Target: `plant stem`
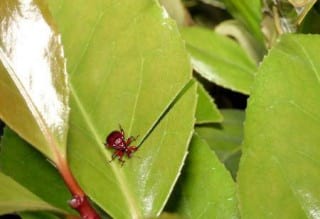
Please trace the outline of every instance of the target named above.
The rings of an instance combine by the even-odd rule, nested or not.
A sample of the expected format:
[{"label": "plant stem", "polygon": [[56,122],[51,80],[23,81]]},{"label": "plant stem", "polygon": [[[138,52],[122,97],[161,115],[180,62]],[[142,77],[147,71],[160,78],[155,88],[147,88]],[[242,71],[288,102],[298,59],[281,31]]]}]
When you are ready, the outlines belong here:
[{"label": "plant stem", "polygon": [[66,160],[61,157],[59,158],[57,163],[57,167],[65,182],[67,186],[73,197],[69,202],[70,206],[79,212],[79,213],[83,219],[100,219],[100,217],[96,212],[94,208],[91,205],[83,190],[81,188],[75,179]]}]

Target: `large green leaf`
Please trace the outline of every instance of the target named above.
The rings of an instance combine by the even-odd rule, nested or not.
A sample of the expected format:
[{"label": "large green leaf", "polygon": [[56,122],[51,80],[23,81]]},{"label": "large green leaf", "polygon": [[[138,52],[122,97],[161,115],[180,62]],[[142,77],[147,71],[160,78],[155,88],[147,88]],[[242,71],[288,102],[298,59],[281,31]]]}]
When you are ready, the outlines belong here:
[{"label": "large green leaf", "polygon": [[71,212],[71,209],[66,202],[72,198],[58,172],[48,161],[45,157],[20,138],[14,132],[7,128],[5,128],[1,143],[0,152],[0,165],[1,171],[34,194],[62,211]]},{"label": "large green leaf", "polygon": [[237,43],[230,39],[207,29],[196,27],[181,29],[182,36],[186,41],[186,46],[191,56],[191,60],[194,68],[200,75],[210,81],[222,86],[242,93],[249,94],[251,85],[253,81],[256,70],[256,66],[253,61]]},{"label": "large green leaf", "polygon": [[240,166],[238,178],[241,203],[241,211],[243,218],[320,218],[320,176],[319,172],[320,148],[320,119],[319,115],[320,107],[320,60],[318,46],[320,42],[320,35],[284,35],[279,44],[273,48],[262,64],[249,102],[245,126],[244,151]]},{"label": "large green leaf", "polygon": [[[191,70],[187,55],[174,22],[168,18],[164,10],[154,1],[147,0],[131,1],[93,0],[89,5],[86,1],[79,2],[48,0],[50,9],[57,22],[62,34],[62,40],[65,46],[71,80],[71,103],[70,134],[68,139],[70,160],[73,171],[82,186],[90,197],[103,209],[115,218],[150,217],[157,215],[163,207],[176,180],[182,165],[193,127],[196,102],[196,89],[195,85],[186,88],[176,104],[169,108],[172,102],[191,79]],[[136,144],[141,146],[136,155],[141,157],[128,159],[123,167],[116,160],[110,164],[112,150],[106,150],[103,144],[106,137],[112,130],[117,129],[120,123],[124,129],[127,135],[140,135]]]},{"label": "large green leaf", "polygon": [[11,213],[16,211],[33,210],[49,210],[58,212],[62,212],[60,210],[52,206],[41,199],[37,196],[26,189],[11,178],[0,172],[0,215],[2,214]]},{"label": "large green leaf", "polygon": [[[81,132],[75,124],[71,135],[71,142],[82,142],[84,143],[72,144],[72,149],[75,152],[70,156],[75,174],[92,199],[111,215],[116,218],[147,217],[153,217],[160,213],[166,201],[179,174],[186,152],[194,121],[189,117],[193,118],[196,102],[195,98],[196,94],[196,88],[193,84],[181,98],[174,107],[161,121],[151,134],[140,147],[135,157],[128,159],[122,168],[116,160],[109,165],[110,156],[108,150],[101,151],[94,139],[88,138],[87,135],[80,135]],[[92,147],[84,147],[89,144]],[[191,109],[186,112],[186,108]]]},{"label": "large green leaf", "polygon": [[1,62],[0,69],[0,118],[10,127],[44,154],[54,161],[60,160],[57,156],[65,155],[69,108],[68,107],[68,95],[67,80],[64,56],[60,38],[52,24],[52,20],[43,6],[32,1],[22,1],[2,0],[0,4],[0,58]]},{"label": "large green leaf", "polygon": [[190,147],[188,156],[180,178],[176,186],[169,203],[168,210],[179,213],[185,218],[239,218],[238,205],[236,194],[236,188],[230,174],[219,160],[215,154],[210,148],[206,142],[196,135],[193,136]]}]

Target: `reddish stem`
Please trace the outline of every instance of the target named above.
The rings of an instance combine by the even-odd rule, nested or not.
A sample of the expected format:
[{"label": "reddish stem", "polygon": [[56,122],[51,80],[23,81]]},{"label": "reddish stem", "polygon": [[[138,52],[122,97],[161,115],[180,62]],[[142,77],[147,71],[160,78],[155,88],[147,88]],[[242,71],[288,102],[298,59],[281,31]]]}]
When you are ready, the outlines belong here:
[{"label": "reddish stem", "polygon": [[88,199],[83,191],[73,176],[68,164],[67,165],[66,159],[60,158],[62,159],[58,159],[57,167],[73,197],[69,202],[70,206],[79,212],[79,213],[83,219],[100,219],[100,217],[96,212],[94,208],[91,205]]}]

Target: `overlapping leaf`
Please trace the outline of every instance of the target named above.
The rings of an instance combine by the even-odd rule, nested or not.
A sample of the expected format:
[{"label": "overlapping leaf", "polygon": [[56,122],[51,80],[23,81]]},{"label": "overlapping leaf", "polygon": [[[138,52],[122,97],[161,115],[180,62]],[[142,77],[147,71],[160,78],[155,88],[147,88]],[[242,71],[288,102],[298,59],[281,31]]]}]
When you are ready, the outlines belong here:
[{"label": "overlapping leaf", "polygon": [[39,211],[37,212],[23,212],[19,213],[19,216],[23,219],[58,219],[62,218],[52,213]]},{"label": "overlapping leaf", "polygon": [[55,29],[52,25],[52,21],[48,13],[43,6],[32,1],[20,1],[2,0],[0,4],[0,58],[1,62],[0,69],[0,117],[3,121],[20,135],[48,157],[54,161],[58,160],[57,156],[64,156],[65,154],[69,110],[68,105],[68,94],[66,70],[60,38]]},{"label": "overlapping leaf", "polygon": [[199,136],[215,151],[221,161],[222,161],[232,174],[235,179],[237,174],[241,152],[241,146],[243,139],[243,135],[244,111],[239,110],[225,109],[220,111],[225,119],[219,124],[214,124],[196,127],[196,131]]},{"label": "overlapping leaf", "polygon": [[320,178],[319,171],[320,149],[320,137],[319,133],[320,125],[319,113],[320,109],[320,62],[318,46],[320,42],[320,35],[287,35],[282,37],[280,43],[272,49],[270,53],[263,62],[250,98],[245,125],[244,152],[238,176],[242,218],[318,218],[320,214]]},{"label": "overlapping leaf", "polygon": [[[9,129],[5,127],[4,135],[2,138],[0,150],[0,167],[2,172],[8,176],[35,195],[51,205],[62,211],[71,213],[72,211],[67,202],[72,198],[57,170],[49,163],[47,159],[25,142],[19,136]],[[6,190],[8,189],[0,186],[0,190]],[[17,208],[13,210],[15,211],[21,210]],[[25,209],[29,211],[34,209]]]},{"label": "overlapping leaf", "polygon": [[11,178],[0,172],[0,182],[1,186],[0,193],[0,214],[11,213],[15,211],[34,210],[48,210],[52,211],[61,212],[56,208],[44,201],[40,198],[16,182]]},{"label": "overlapping leaf", "polygon": [[261,7],[262,2],[258,0],[245,1],[229,0],[223,0],[224,3],[229,13],[230,13],[237,19],[246,25],[246,26],[261,43],[263,42],[263,37],[260,25],[261,25],[262,17],[261,11],[262,5]]},{"label": "overlapping leaf", "polygon": [[242,93],[249,94],[251,85],[253,81],[256,70],[255,64],[252,60],[238,44],[232,40],[227,38],[207,29],[196,27],[186,28],[181,30],[182,35],[186,42],[186,46],[190,54],[193,67],[200,75],[206,79],[219,85]]},{"label": "overlapping leaf", "polygon": [[216,122],[220,122],[224,119],[223,118],[217,107],[210,96],[207,92],[203,87],[202,85],[198,84],[198,100],[196,114],[197,124],[210,123]]},{"label": "overlapping leaf", "polygon": [[190,151],[180,178],[173,194],[173,198],[169,202],[168,210],[179,213],[184,218],[239,218],[239,214],[237,206],[238,201],[237,201],[235,185],[230,175],[213,151],[209,148],[208,144],[196,135],[194,135],[190,146]]}]

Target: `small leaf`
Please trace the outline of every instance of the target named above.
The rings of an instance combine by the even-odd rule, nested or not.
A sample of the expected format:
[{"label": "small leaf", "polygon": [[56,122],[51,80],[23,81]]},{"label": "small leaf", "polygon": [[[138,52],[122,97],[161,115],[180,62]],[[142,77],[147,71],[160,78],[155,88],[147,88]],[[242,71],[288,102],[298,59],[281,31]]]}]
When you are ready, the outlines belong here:
[{"label": "small leaf", "polygon": [[241,146],[243,139],[243,123],[245,118],[244,111],[228,109],[220,110],[224,118],[223,122],[219,124],[208,125],[202,126],[197,126],[196,129],[197,134],[215,151],[219,158],[225,165],[232,174],[233,177],[236,178],[241,152]]},{"label": "small leaf", "polygon": [[48,161],[43,155],[34,149],[26,142],[22,140],[19,136],[9,129],[5,128],[1,143],[0,152],[0,166],[2,172],[13,179],[22,186],[48,203],[49,203],[57,208],[61,209],[61,211],[72,212],[67,203],[71,198],[71,196],[58,172]]},{"label": "small leaf", "polygon": [[0,3],[0,59],[2,63],[0,66],[0,107],[0,118],[11,128],[48,157],[55,162],[58,160],[58,156],[65,156],[66,141],[68,124],[68,116],[69,112],[68,103],[68,96],[67,79],[65,65],[65,61],[59,35],[52,24],[52,20],[42,4],[31,1],[20,1],[2,0]]},{"label": "small leaf", "polygon": [[3,214],[12,213],[17,211],[34,210],[48,210],[52,211],[61,212],[60,210],[52,206],[41,199],[16,182],[12,179],[1,172],[0,173],[0,215]]},{"label": "small leaf", "polygon": [[238,178],[241,203],[241,214],[246,218],[320,218],[320,178],[319,171],[320,149],[320,119],[319,115],[320,107],[320,60],[318,46],[320,42],[320,35],[284,35],[276,46],[270,52],[262,64],[252,92],[247,110],[245,128],[244,147]]},{"label": "small leaf", "polygon": [[195,134],[192,139],[187,159],[181,175],[169,202],[169,210],[175,212],[183,216],[183,218],[239,218],[239,215],[237,206],[236,187],[229,173],[220,162],[213,151],[211,151],[208,145]]},{"label": "small leaf", "polygon": [[198,96],[198,100],[196,114],[197,124],[209,123],[220,122],[224,119],[223,118],[217,107],[213,101],[213,99],[207,92],[203,87],[202,85],[198,84],[198,88],[197,90]]},{"label": "small leaf", "polygon": [[256,67],[252,59],[248,57],[248,56],[240,46],[232,40],[226,37],[219,35],[212,31],[203,28],[195,27],[190,28],[183,28],[181,31],[183,37],[186,41],[186,46],[191,56],[191,60],[194,68],[201,76],[210,81],[227,88],[246,94],[250,94],[250,88],[254,78]]}]

